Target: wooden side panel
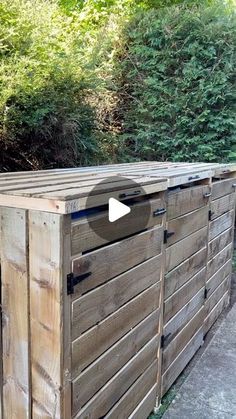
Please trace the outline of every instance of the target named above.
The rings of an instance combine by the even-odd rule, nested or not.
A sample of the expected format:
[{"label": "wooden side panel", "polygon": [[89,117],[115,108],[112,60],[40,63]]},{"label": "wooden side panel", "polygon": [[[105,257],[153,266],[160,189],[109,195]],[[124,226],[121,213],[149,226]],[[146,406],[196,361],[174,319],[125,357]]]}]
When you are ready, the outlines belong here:
[{"label": "wooden side panel", "polygon": [[192,188],[188,188],[179,192],[169,192],[168,197],[167,219],[170,220],[192,211],[198,208],[202,207],[208,203],[208,199],[205,198],[205,194],[210,193],[210,187],[206,185],[207,186],[200,186]]},{"label": "wooden side panel", "polygon": [[183,285],[193,276],[200,270],[204,267],[206,263],[207,251],[206,247],[193,255],[178,266],[170,272],[165,275],[164,285],[165,287],[165,291],[164,296],[166,300],[169,297]]},{"label": "wooden side panel", "polygon": [[157,310],[152,313],[135,327],[114,345],[104,353],[84,370],[73,382],[73,401],[74,405],[73,410],[77,411],[91,399],[94,394],[113,376],[146,344],[156,335],[159,318],[159,310]]},{"label": "wooden side panel", "polygon": [[84,274],[89,272],[92,274],[84,281],[80,282],[76,288],[76,295],[80,295],[92,289],[110,279],[126,271],[136,265],[142,262],[161,253],[163,238],[163,227],[158,227],[136,235],[132,237],[94,251],[73,260],[73,272],[77,275]]},{"label": "wooden side panel", "polygon": [[210,298],[207,299],[205,304],[205,308],[206,316],[210,315],[209,314],[215,306],[220,300],[225,293],[229,290],[230,282],[230,276],[227,276],[222,282],[211,295]]},{"label": "wooden side panel", "polygon": [[220,234],[224,231],[228,229],[233,225],[234,215],[234,210],[232,210],[228,212],[219,217],[210,223],[209,230],[209,240],[211,240],[215,238],[216,236]]},{"label": "wooden side panel", "polygon": [[[103,213],[89,217],[89,223],[87,217],[79,220],[72,223],[72,253],[73,255],[107,244],[107,240],[101,237],[96,233],[100,231],[102,237],[106,232],[109,233],[111,227],[108,217],[108,211],[103,212]],[[142,219],[145,211],[150,211],[150,216],[146,224],[146,229],[162,223],[162,216],[154,216],[153,213],[158,209],[166,208],[163,200],[157,198],[155,199],[150,199],[147,205],[147,201],[140,202],[131,205],[131,212],[121,220],[118,228],[114,232],[112,239],[114,241],[140,231],[140,225],[142,225]],[[91,227],[91,222],[93,226],[96,226],[96,231]]]},{"label": "wooden side panel", "polygon": [[105,416],[108,412],[138,378],[145,371],[147,367],[155,361],[160,337],[156,336],[143,348],[111,379],[84,407],[76,416],[76,418],[83,418],[88,417],[92,419],[96,419]]},{"label": "wooden side panel", "polygon": [[154,410],[156,397],[157,397],[157,386],[155,385],[148,393],[142,401],[137,407],[134,412],[130,415],[128,419],[140,419],[147,418],[152,411]]},{"label": "wooden side panel", "polygon": [[212,200],[214,200],[226,195],[230,194],[230,193],[234,192],[233,186],[232,186],[235,181],[235,179],[231,178],[230,179],[226,179],[215,182],[212,185]]},{"label": "wooden side panel", "polygon": [[210,296],[215,290],[224,280],[227,276],[231,275],[232,266],[232,262],[231,259],[226,262],[226,263],[222,265],[218,271],[208,280],[206,284],[207,293],[208,299]]},{"label": "wooden side panel", "polygon": [[185,260],[187,259],[202,248],[206,246],[207,238],[207,227],[205,227],[200,230],[196,232],[185,238],[179,242],[171,246],[166,249],[166,272],[167,272],[173,269]]},{"label": "wooden side panel", "polygon": [[30,238],[29,242],[30,254],[30,279],[31,283],[30,294],[31,324],[32,377],[32,395],[33,399],[32,408],[32,416],[35,418],[63,418],[63,410],[67,412],[64,399],[65,393],[69,391],[69,377],[68,372],[64,374],[64,346],[65,340],[63,333],[69,338],[67,329],[70,327],[70,318],[67,319],[68,323],[64,325],[65,314],[63,314],[64,306],[65,285],[63,266],[64,244],[64,239],[67,234],[64,230],[64,217],[59,215],[32,211],[29,216],[29,220]]},{"label": "wooden side panel", "polygon": [[161,255],[154,257],[115,278],[101,286],[94,289],[73,302],[72,307],[72,318],[74,335],[77,336],[96,324],[112,313],[119,309],[121,306],[146,289],[150,286],[160,281],[161,269]]},{"label": "wooden side panel", "polygon": [[196,332],[198,331],[203,324],[205,313],[203,306],[197,313],[187,324],[173,340],[168,345],[163,352],[163,362],[162,369],[164,373],[166,370],[188,343]]},{"label": "wooden side panel", "polygon": [[217,272],[221,267],[223,265],[230,259],[231,259],[232,253],[232,244],[230,244],[225,248],[213,258],[209,261],[207,269],[208,277],[209,278]]},{"label": "wooden side panel", "polygon": [[205,284],[206,268],[204,268],[192,278],[171,296],[168,298],[164,304],[164,323],[166,323],[196,294]]},{"label": "wooden side panel", "polygon": [[218,302],[210,313],[206,318],[204,324],[204,333],[205,335],[212,326],[220,315],[221,313],[224,309],[229,303],[229,292],[227,291],[223,296],[219,302]]},{"label": "wooden side panel", "polygon": [[208,206],[204,206],[204,207],[184,215],[168,222],[167,225],[168,231],[175,233],[168,240],[168,246],[173,244],[195,232],[199,230],[208,224]]},{"label": "wooden side panel", "polygon": [[216,200],[211,202],[211,220],[213,220],[218,217],[229,211],[234,209],[235,201],[235,195],[236,194],[232,193],[228,195],[227,195]]},{"label": "wooden side panel", "polygon": [[160,282],[142,293],[123,306],[117,311],[109,316],[97,325],[90,329],[73,342],[72,347],[72,362],[73,371],[76,375],[93,361],[132,328],[142,320],[159,306]]},{"label": "wooden side panel", "polygon": [[232,226],[231,228],[225,231],[218,236],[209,243],[208,252],[208,260],[212,259],[214,257],[222,250],[232,242],[233,235],[233,231]]},{"label": "wooden side panel", "polygon": [[172,364],[171,364],[164,374],[162,378],[162,396],[165,394],[189,362],[201,345],[203,340],[203,330],[201,327],[188,343]]},{"label": "wooden side panel", "polygon": [[164,328],[163,332],[165,337],[165,344],[167,345],[182,329],[195,315],[201,308],[204,304],[204,288],[202,288],[176,315],[164,326]]},{"label": "wooden side panel", "polygon": [[[124,395],[116,404],[104,418],[105,419],[124,419],[128,418],[139,404],[143,402],[143,401],[151,389],[153,393],[153,387],[157,388],[155,384],[158,370],[158,364],[156,360],[136,381]],[[146,418],[155,406],[156,396],[156,390],[155,393],[155,397],[152,399],[151,408],[142,418]]]},{"label": "wooden side panel", "polygon": [[3,410],[4,419],[25,419],[31,417],[30,402],[30,392],[29,343],[29,293],[28,270],[28,257],[27,253],[28,239],[28,228],[27,211],[9,208],[1,208],[1,214],[2,218],[1,223],[1,269],[2,291],[3,353],[3,399],[4,401]]}]

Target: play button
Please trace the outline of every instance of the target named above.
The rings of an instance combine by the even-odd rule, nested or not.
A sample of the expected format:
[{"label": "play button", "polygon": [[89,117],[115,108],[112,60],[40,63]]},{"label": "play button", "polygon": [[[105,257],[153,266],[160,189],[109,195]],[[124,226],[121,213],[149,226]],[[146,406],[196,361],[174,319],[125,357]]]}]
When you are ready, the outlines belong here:
[{"label": "play button", "polygon": [[123,217],[131,212],[131,208],[126,205],[122,203],[116,199],[112,198],[110,198],[109,201],[109,222],[114,222]]}]

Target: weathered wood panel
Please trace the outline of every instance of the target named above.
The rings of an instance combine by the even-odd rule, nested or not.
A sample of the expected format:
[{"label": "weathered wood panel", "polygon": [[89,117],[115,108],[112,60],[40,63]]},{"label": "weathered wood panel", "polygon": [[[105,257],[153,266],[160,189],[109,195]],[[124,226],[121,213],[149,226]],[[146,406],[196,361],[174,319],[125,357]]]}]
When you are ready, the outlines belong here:
[{"label": "weathered wood panel", "polygon": [[216,200],[211,202],[211,220],[213,220],[218,217],[229,211],[234,209],[235,203],[235,195],[236,194],[232,193],[228,195],[227,195]]},{"label": "weathered wood panel", "polygon": [[117,311],[109,316],[97,325],[90,329],[72,343],[72,367],[75,374],[77,375],[87,366],[132,328],[147,316],[159,306],[160,283],[151,287],[133,299],[122,307]]},{"label": "weathered wood panel", "polygon": [[205,313],[204,307],[202,307],[179,333],[169,344],[163,351],[163,361],[162,368],[163,372],[165,371],[184,348],[188,343],[195,333],[199,330],[202,325],[204,321]]},{"label": "weathered wood panel", "polygon": [[166,273],[173,269],[201,249],[206,246],[207,240],[207,227],[205,227],[200,230],[192,234],[186,238],[175,244],[166,249]]},{"label": "weathered wood panel", "polygon": [[[116,404],[104,418],[105,419],[127,419],[129,416],[139,404],[143,401],[150,390],[150,388],[153,393],[153,386],[156,387],[156,381],[158,365],[157,360],[147,368],[147,369],[130,388],[124,395]],[[156,394],[156,390],[155,393],[154,404],[152,401],[152,407],[147,413],[148,415],[155,406]],[[142,419],[147,417],[146,412]]]},{"label": "weathered wood panel", "polygon": [[222,311],[226,308],[229,303],[229,292],[227,291],[223,296],[219,302],[215,306],[208,316],[206,318],[204,324],[204,333],[205,335],[212,326],[220,315]]},{"label": "weathered wood panel", "polygon": [[213,181],[212,188],[212,200],[214,200],[226,195],[230,194],[230,193],[234,192],[233,184],[235,183],[235,179],[233,178],[229,178],[231,179],[226,179],[214,182]]},{"label": "weathered wood panel", "polygon": [[[73,390],[74,410],[77,410],[87,403],[90,398],[120,369],[147,343],[156,335],[158,329],[159,317],[159,310],[156,310],[135,327],[132,329],[121,339],[92,363],[77,377],[73,381]],[[74,376],[74,370],[72,372]]]},{"label": "weathered wood panel", "polygon": [[169,367],[163,375],[162,380],[162,395],[164,395],[180,374],[192,358],[201,345],[203,340],[203,330],[201,327],[188,343],[175,360]]},{"label": "weathered wood panel", "polygon": [[225,248],[213,258],[209,261],[207,268],[207,277],[208,279],[218,271],[221,267],[223,265],[232,257],[232,244],[230,244]]},{"label": "weathered wood panel", "polygon": [[206,272],[206,268],[203,269],[195,275],[185,284],[164,302],[164,323],[167,323],[185,304],[204,286],[205,282]]},{"label": "weathered wood panel", "polygon": [[188,188],[179,192],[168,192],[168,196],[167,219],[170,220],[174,218],[178,217],[194,210],[198,208],[202,207],[208,203],[208,199],[204,195],[210,193],[210,186],[197,186],[192,188]]},{"label": "weathered wood panel", "polygon": [[209,207],[205,205],[204,207],[184,215],[168,222],[167,225],[168,231],[175,233],[168,240],[167,247],[173,244],[195,232],[199,230],[208,224],[208,215]]},{"label": "weathered wood panel", "polygon": [[152,285],[160,281],[161,269],[161,255],[158,255],[113,279],[112,280],[89,292],[73,302],[72,307],[72,315],[73,329],[76,335],[77,336],[102,320],[110,314],[118,309],[128,301]]},{"label": "weathered wood panel", "polygon": [[29,305],[28,254],[27,256],[28,240],[28,215],[26,210],[7,208],[1,208],[1,270],[2,292],[2,326],[3,348],[3,417],[7,419],[25,419],[31,417],[30,369],[29,323],[28,325]]},{"label": "weathered wood panel", "polygon": [[233,234],[233,229],[231,226],[231,228],[225,231],[209,242],[208,251],[208,260],[212,259],[214,257],[222,250],[232,242]]},{"label": "weathered wood panel", "polygon": [[[104,211],[103,213],[81,219],[72,223],[72,255],[73,255],[107,244],[107,240],[103,238],[104,234],[109,234],[111,228],[111,224],[108,219],[108,211]],[[150,199],[147,205],[147,200],[130,205],[131,212],[119,221],[119,227],[115,231],[113,228],[113,233],[112,242],[140,231],[140,225],[143,225],[142,221],[144,213],[144,211],[150,210],[149,218],[146,224],[146,229],[162,223],[162,216],[155,216],[153,214],[156,210],[165,208],[164,200],[156,198],[157,199]],[[91,222],[93,223],[93,228],[96,224],[96,233],[91,226]],[[100,235],[96,234],[100,231]]]},{"label": "weathered wood panel", "polygon": [[92,419],[96,419],[105,416],[108,412],[138,378],[147,368],[151,364],[155,361],[159,342],[159,337],[155,337],[146,345],[104,386],[80,411],[76,416],[76,418],[82,418],[89,417]]},{"label": "weathered wood panel", "polygon": [[228,212],[219,217],[210,223],[209,230],[209,239],[210,241],[214,239],[215,237],[231,227],[232,227],[234,219],[234,211],[232,210]]},{"label": "weathered wood panel", "polygon": [[224,280],[227,276],[231,275],[232,266],[232,262],[230,258],[225,264],[221,266],[219,270],[207,281],[206,286],[207,292],[207,296],[210,297],[210,296],[214,291]]},{"label": "weathered wood panel", "polygon": [[166,299],[169,297],[183,285],[193,276],[200,270],[205,266],[206,262],[207,251],[206,247],[193,255],[178,266],[170,272],[165,275],[164,285],[165,289],[164,298]]},{"label": "weathered wood panel", "polygon": [[165,343],[168,344],[182,329],[190,320],[201,308],[204,304],[204,292],[205,288],[203,287],[172,319],[165,325],[164,326],[163,332],[165,337]]},{"label": "weathered wood panel", "polygon": [[153,410],[155,406],[155,403],[157,395],[157,387],[155,384],[153,387],[148,393],[139,405],[135,410],[129,417],[128,419],[140,419],[147,418],[149,415]]},{"label": "weathered wood panel", "polygon": [[208,316],[212,310],[220,300],[225,293],[229,290],[230,282],[231,279],[230,276],[227,276],[222,282],[215,290],[207,300],[206,299],[205,308],[206,316]]},{"label": "weathered wood panel", "polygon": [[75,259],[73,261],[73,272],[78,275],[84,274],[90,272],[92,273],[86,280],[79,283],[75,289],[76,295],[82,294],[92,289],[110,279],[124,272],[142,262],[161,253],[163,238],[163,227],[158,227],[146,232],[138,234],[132,237],[102,248]]}]

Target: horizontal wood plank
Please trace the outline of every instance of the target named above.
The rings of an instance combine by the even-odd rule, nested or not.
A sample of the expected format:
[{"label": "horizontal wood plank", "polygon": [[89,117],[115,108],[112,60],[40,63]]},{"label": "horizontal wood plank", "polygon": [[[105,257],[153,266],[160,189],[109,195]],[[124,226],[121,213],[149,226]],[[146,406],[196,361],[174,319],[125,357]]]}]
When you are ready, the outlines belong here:
[{"label": "horizontal wood plank", "polygon": [[152,411],[154,410],[156,402],[157,396],[157,385],[154,385],[152,388],[145,397],[140,403],[135,410],[129,417],[128,419],[140,419],[147,418]]},{"label": "horizontal wood plank", "polygon": [[206,277],[206,268],[204,268],[195,275],[185,284],[164,302],[164,323],[167,323],[186,303],[191,300],[194,295],[204,286]]},{"label": "horizontal wood plank", "polygon": [[229,277],[228,275],[214,291],[206,301],[205,304],[205,312],[207,317],[213,309],[221,299],[224,294],[228,291],[229,292],[231,281],[230,275]]},{"label": "horizontal wood plank", "polygon": [[102,248],[72,260],[72,268],[75,275],[80,275],[91,272],[91,275],[83,281],[78,284],[75,288],[76,295],[80,295],[92,289],[110,279],[120,274],[152,257],[153,257],[161,253],[163,240],[163,227],[158,227],[151,230],[141,233],[108,246]]},{"label": "horizontal wood plank", "polygon": [[212,187],[212,200],[214,200],[226,195],[230,194],[233,192],[234,192],[233,184],[235,183],[235,179],[234,178],[230,178],[228,179],[221,180],[219,181],[213,182]]},{"label": "horizontal wood plank", "polygon": [[204,324],[204,335],[208,332],[215,322],[222,312],[227,306],[229,304],[229,300],[230,296],[228,290],[223,296],[219,302],[217,303],[213,309],[206,318]]},{"label": "horizontal wood plank", "polygon": [[213,240],[213,239],[224,231],[228,229],[233,225],[234,217],[234,210],[232,210],[228,212],[219,217],[213,221],[210,222],[209,229],[209,240]]},{"label": "horizontal wood plank", "polygon": [[213,220],[218,217],[231,210],[234,209],[235,205],[235,195],[236,194],[232,193],[228,195],[227,195],[213,201],[212,200],[211,207],[211,220]]},{"label": "horizontal wood plank", "polygon": [[206,284],[207,294],[209,298],[210,296],[214,291],[224,280],[227,276],[231,275],[232,267],[232,262],[233,261],[229,260],[224,264],[223,264],[217,272],[209,279],[208,280]]},{"label": "horizontal wood plank", "polygon": [[96,324],[113,312],[119,309],[121,306],[146,289],[150,286],[160,281],[161,269],[161,261],[162,255],[158,255],[124,273],[101,286],[87,293],[72,303],[72,326],[75,336],[78,336],[88,329]]},{"label": "horizontal wood plank", "polygon": [[227,246],[232,242],[233,234],[233,226],[228,229],[224,231],[220,235],[216,236],[213,240],[209,242],[208,249],[208,260],[212,259],[214,257]]},{"label": "horizontal wood plank", "polygon": [[76,375],[91,363],[129,331],[159,306],[160,287],[160,283],[151,287],[133,299],[97,325],[87,331],[79,338],[74,341],[72,345],[72,369]]},{"label": "horizontal wood plank", "polygon": [[205,227],[200,230],[196,232],[185,238],[179,242],[167,248],[166,253],[166,272],[170,271],[187,259],[195,253],[206,246],[207,238],[207,228]]},{"label": "horizontal wood plank", "polygon": [[204,195],[210,193],[210,187],[206,185],[202,185],[191,188],[187,188],[178,192],[169,192],[168,195],[167,218],[169,220],[173,219],[199,208],[204,206],[208,203],[208,199]]},{"label": "horizontal wood plank", "polygon": [[229,260],[231,259],[232,255],[232,244],[230,244],[226,247],[219,253],[213,258],[209,261],[207,268],[207,277],[208,279],[217,272],[220,268],[222,266]]}]

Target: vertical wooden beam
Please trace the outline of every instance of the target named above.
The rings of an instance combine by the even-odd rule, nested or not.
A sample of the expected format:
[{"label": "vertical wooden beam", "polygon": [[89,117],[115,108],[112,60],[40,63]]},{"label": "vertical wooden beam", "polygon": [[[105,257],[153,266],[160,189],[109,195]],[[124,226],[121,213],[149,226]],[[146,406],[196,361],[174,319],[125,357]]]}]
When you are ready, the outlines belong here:
[{"label": "vertical wooden beam", "polygon": [[18,209],[8,208],[1,208],[1,265],[2,287],[2,319],[3,329],[2,333],[3,343],[3,381],[3,415],[4,419],[26,419],[31,417],[30,406],[30,379],[29,356],[29,310],[28,265],[28,234],[27,211]]},{"label": "vertical wooden beam", "polygon": [[32,401],[32,418],[53,418],[58,419],[70,417],[70,333],[70,306],[66,292],[66,271],[70,265],[70,230],[68,226],[68,218],[57,214],[34,211],[29,212],[29,238],[30,260],[30,291],[31,325]]}]

